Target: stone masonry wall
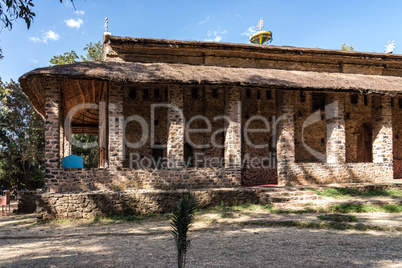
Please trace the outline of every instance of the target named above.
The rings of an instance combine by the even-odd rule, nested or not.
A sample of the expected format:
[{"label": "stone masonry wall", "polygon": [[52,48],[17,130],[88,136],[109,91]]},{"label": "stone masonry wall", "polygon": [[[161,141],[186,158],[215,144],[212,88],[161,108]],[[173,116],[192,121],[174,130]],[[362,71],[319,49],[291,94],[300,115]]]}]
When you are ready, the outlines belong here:
[{"label": "stone masonry wall", "polygon": [[[337,182],[339,183],[348,182],[383,182],[393,180],[392,141],[391,110],[391,102],[389,96],[371,95],[373,106],[369,113],[373,123],[373,143],[372,147],[373,161],[364,163],[350,163],[344,164],[343,160],[344,158],[342,143],[345,135],[344,121],[341,116],[333,119],[337,120],[337,125],[331,126],[331,121],[327,122],[327,129],[331,130],[327,144],[328,149],[326,163],[300,163],[295,161],[294,152],[295,152],[294,135],[294,107],[293,103],[294,97],[291,92],[279,91],[277,100],[278,107],[277,111],[278,117],[283,115],[284,119],[279,126],[278,147],[278,181],[279,185],[317,184]],[[342,102],[342,96],[332,96],[333,100],[338,99]],[[348,136],[348,131],[346,128],[346,141]],[[363,103],[368,103],[368,100],[364,102],[364,97],[362,97]],[[340,109],[338,113],[343,114]]]},{"label": "stone masonry wall", "polygon": [[[241,89],[242,119],[242,185],[252,185],[277,184],[276,156],[276,140],[275,131],[276,113],[275,90],[256,87],[246,87]],[[247,128],[247,133],[245,132]]]},{"label": "stone masonry wall", "polygon": [[[77,218],[92,218],[96,216],[109,216],[114,214],[121,215],[127,215],[171,212],[183,195],[187,193],[187,189],[177,191],[153,191],[117,192],[97,192],[73,194],[48,194],[36,195],[37,199],[36,203],[37,209],[37,218],[41,220],[48,220],[68,218],[72,219]],[[233,205],[245,203],[259,203],[262,190],[254,189],[211,189],[207,190],[195,190],[191,192],[197,200],[197,204],[198,208],[221,205],[222,201],[226,205]]]},{"label": "stone masonry wall", "polygon": [[[293,94],[294,104],[294,117],[295,161],[301,163],[322,162],[322,159],[319,159],[313,155],[306,149],[305,145],[318,152],[321,154],[325,154],[326,150],[326,128],[325,111],[324,107],[318,108],[313,106],[313,92],[305,91],[293,91],[289,94]],[[319,119],[315,122],[306,125],[303,132],[303,125],[314,113],[318,113]],[[320,95],[325,99],[325,104],[328,104],[327,94],[324,93]],[[304,138],[304,144],[303,141],[302,135]]]},{"label": "stone masonry wall", "polygon": [[[36,201],[32,202],[36,206],[37,218],[40,220],[49,220],[69,218],[71,219],[82,218],[90,219],[97,216],[124,215],[132,215],[171,212],[182,196],[188,192],[187,190],[165,191],[156,190],[150,191],[122,191],[121,192],[111,191],[61,194],[49,193],[33,195]],[[228,206],[247,203],[252,203],[267,204],[267,193],[270,190],[266,188],[247,188],[227,189],[204,189],[191,191],[192,195],[196,198],[198,208],[202,208],[224,204]],[[367,191],[377,189],[402,189],[402,184],[385,183],[376,185],[363,185],[359,184],[352,186],[348,185],[348,188],[352,188],[361,191]]]},{"label": "stone masonry wall", "polygon": [[394,178],[402,178],[402,119],[401,121],[402,115],[402,94],[398,94],[392,98],[391,102],[392,112],[392,118],[393,140],[393,158],[394,174]]},{"label": "stone masonry wall", "polygon": [[[59,168],[60,146],[61,140],[59,127],[59,103],[60,93],[58,80],[49,80],[46,96],[46,186],[53,192],[57,192],[124,188],[149,189],[175,189],[213,187],[234,187],[242,185],[276,183],[280,185],[358,181],[387,181],[393,177],[393,162],[392,155],[393,141],[396,141],[399,129],[393,134],[391,123],[397,121],[395,103],[387,96],[358,94],[354,101],[349,93],[325,93],[325,107],[318,124],[312,124],[305,129],[306,143],[325,156],[323,163],[318,163],[308,151],[301,149],[300,134],[304,119],[312,114],[313,93],[307,92],[258,88],[207,86],[194,85],[186,87],[175,85],[130,85],[110,84],[109,93],[109,167],[104,169],[63,170]],[[212,124],[212,133],[194,135],[189,137],[197,143],[205,143],[214,132],[225,127],[226,132],[214,138],[226,148],[194,148],[193,152],[211,157],[225,157],[225,169],[214,167],[194,168],[184,169],[181,162],[185,153],[185,145],[184,129],[188,119],[196,115],[206,116]],[[155,128],[153,142],[168,146],[161,154],[177,164],[175,168],[154,169],[152,165],[143,169],[139,168],[130,169],[127,160],[130,152],[137,152],[141,157],[154,156],[149,137],[141,147],[134,150],[123,145],[124,138],[131,142],[139,142],[141,127],[135,119],[126,126],[126,136],[123,136],[124,121],[131,115],[140,115],[149,126],[153,124]],[[356,158],[358,148],[355,136],[359,125],[369,120],[373,123],[373,162],[344,164]],[[258,149],[247,144],[243,131],[247,120],[254,116],[260,116],[268,120],[270,127],[276,126],[276,139],[273,138],[273,129],[268,133],[248,133],[248,139],[255,144],[268,144],[270,146]],[[275,162],[272,169],[253,169],[241,167],[247,158],[268,158]],[[185,117],[176,110],[167,108],[156,113],[151,117],[151,104],[156,102],[173,104],[184,112]],[[266,126],[263,120],[255,120],[247,127],[253,129],[262,129]],[[338,100],[337,117],[332,117],[327,105]],[[231,122],[223,120],[212,120],[223,113]],[[329,140],[325,139],[321,147],[323,133],[328,134]],[[195,127],[205,127],[202,122],[195,122]],[[279,124],[272,124],[272,117],[275,117]],[[133,98],[132,86],[137,90]]]},{"label": "stone masonry wall", "polygon": [[[346,134],[346,163],[354,163],[358,162],[358,149],[362,150],[364,148],[359,148],[358,141],[359,135],[359,131],[363,124],[366,123],[372,126],[372,103],[373,95],[367,95],[352,93],[344,93],[345,114]],[[356,103],[352,103],[353,98],[355,98]]]},{"label": "stone masonry wall", "polygon": [[[168,124],[168,107],[154,107],[152,111],[152,104],[161,104],[166,105],[168,102],[168,85],[151,85],[131,84],[124,86],[123,113],[126,119],[132,117],[127,124],[125,130],[125,139],[134,146],[125,145],[125,153],[124,168],[130,168],[130,154],[132,154],[131,159],[134,160],[139,157],[141,159],[151,159],[153,156],[152,151],[154,144],[164,146],[163,150],[163,157],[167,157],[167,145],[169,125]],[[143,165],[153,167],[152,163],[144,161]],[[145,124],[148,129],[142,129],[141,122]],[[142,141],[144,141],[143,145],[137,147],[136,144]],[[143,136],[147,130],[153,130],[153,132],[150,131],[147,136]],[[140,168],[135,165],[131,164],[132,168]]]},{"label": "stone masonry wall", "polygon": [[45,128],[45,138],[46,136],[45,145],[45,185],[49,186],[52,185],[56,186],[60,184],[59,178],[56,176],[58,172],[60,165],[60,131],[59,127],[60,123],[59,113],[60,95],[60,81],[53,79],[49,79],[47,84],[45,88],[46,96],[46,105]]},{"label": "stone masonry wall", "polygon": [[72,169],[60,170],[56,176],[60,184],[53,186],[54,192],[81,191],[106,190],[110,189],[187,189],[229,187],[236,187],[240,186],[240,171],[236,169],[197,169],[193,168],[185,169],[157,169],[137,170],[124,168],[124,169],[113,171],[109,169]]}]

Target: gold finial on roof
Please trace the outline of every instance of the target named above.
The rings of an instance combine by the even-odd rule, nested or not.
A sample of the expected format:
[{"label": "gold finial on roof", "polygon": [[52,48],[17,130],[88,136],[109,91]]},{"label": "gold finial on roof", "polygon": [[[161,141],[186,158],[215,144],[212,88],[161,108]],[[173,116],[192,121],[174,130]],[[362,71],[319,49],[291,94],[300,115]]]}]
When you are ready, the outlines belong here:
[{"label": "gold finial on roof", "polygon": [[108,32],[108,17],[106,17],[105,20],[105,32]]},{"label": "gold finial on roof", "polygon": [[263,27],[264,23],[264,18],[262,18],[258,23],[257,29],[258,28],[260,32],[264,26]]}]

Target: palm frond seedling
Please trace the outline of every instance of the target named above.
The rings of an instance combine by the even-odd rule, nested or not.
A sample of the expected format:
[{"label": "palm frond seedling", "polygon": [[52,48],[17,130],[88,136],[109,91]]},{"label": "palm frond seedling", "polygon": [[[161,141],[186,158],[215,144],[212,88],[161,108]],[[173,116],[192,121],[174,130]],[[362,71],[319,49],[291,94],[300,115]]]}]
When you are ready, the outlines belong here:
[{"label": "palm frond seedling", "polygon": [[181,198],[177,206],[173,211],[172,222],[171,221],[172,232],[175,242],[177,250],[177,259],[179,268],[185,268],[186,254],[190,246],[190,241],[187,235],[189,229],[194,221],[194,216],[196,208],[196,201],[194,197],[189,193]]}]

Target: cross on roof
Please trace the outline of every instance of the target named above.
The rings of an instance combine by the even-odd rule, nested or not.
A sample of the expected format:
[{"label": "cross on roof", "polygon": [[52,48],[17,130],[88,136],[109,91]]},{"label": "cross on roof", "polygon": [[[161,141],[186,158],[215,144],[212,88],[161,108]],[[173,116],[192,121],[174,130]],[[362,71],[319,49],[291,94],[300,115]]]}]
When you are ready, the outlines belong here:
[{"label": "cross on roof", "polygon": [[260,32],[263,27],[264,23],[264,19],[262,18],[263,19],[259,20],[257,28],[259,29]]}]

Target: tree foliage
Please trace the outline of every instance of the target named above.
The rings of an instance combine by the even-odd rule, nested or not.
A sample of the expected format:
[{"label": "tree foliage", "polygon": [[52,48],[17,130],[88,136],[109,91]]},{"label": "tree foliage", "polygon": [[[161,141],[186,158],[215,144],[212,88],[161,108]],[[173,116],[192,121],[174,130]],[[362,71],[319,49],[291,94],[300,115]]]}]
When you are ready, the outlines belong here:
[{"label": "tree foliage", "polygon": [[100,61],[102,58],[102,44],[99,40],[98,42],[93,44],[92,42],[91,42],[84,47],[84,50],[87,51],[87,55],[85,59],[82,55],[81,57],[82,61]]},{"label": "tree foliage", "polygon": [[51,58],[50,63],[54,65],[58,65],[71,64],[77,62],[77,61],[79,58],[75,51],[73,50],[69,51],[71,52],[66,52],[62,55],[54,56]]},{"label": "tree foliage", "polygon": [[354,51],[354,49],[352,45],[348,46],[344,43],[342,45],[342,49],[340,50],[345,51]]},{"label": "tree foliage", "polygon": [[[97,168],[98,166],[99,156],[98,151],[98,147],[90,148],[83,148],[76,146],[72,145],[72,153],[79,156],[83,157],[84,167],[85,168]],[[73,137],[77,140],[82,143],[87,143],[98,142],[98,137],[97,135],[85,134],[73,134]]]},{"label": "tree foliage", "polygon": [[43,187],[44,167],[44,122],[40,115],[35,111],[27,98],[20,88],[19,84],[12,81],[9,83],[0,82],[0,177],[1,183],[10,187],[15,184],[23,188],[34,188]]},{"label": "tree foliage", "polygon": [[0,14],[1,28],[5,28],[11,30],[13,25],[13,22],[19,19],[24,20],[26,24],[28,29],[29,29],[32,21],[36,14],[32,11],[33,6],[34,8],[33,0],[1,0],[0,5]]},{"label": "tree foliage", "polygon": [[88,51],[86,56],[78,56],[76,52],[73,50],[69,51],[71,52],[66,52],[61,55],[57,55],[52,57],[50,61],[51,65],[59,65],[70,64],[82,61],[83,62],[88,61],[92,61],[101,60],[102,56],[102,44],[99,40],[98,42],[94,43],[91,42],[84,47],[84,51]]}]

